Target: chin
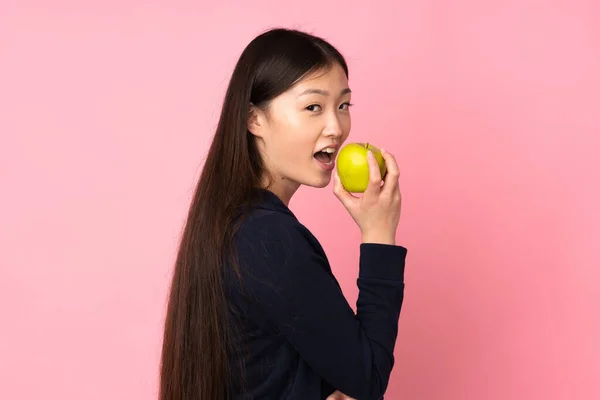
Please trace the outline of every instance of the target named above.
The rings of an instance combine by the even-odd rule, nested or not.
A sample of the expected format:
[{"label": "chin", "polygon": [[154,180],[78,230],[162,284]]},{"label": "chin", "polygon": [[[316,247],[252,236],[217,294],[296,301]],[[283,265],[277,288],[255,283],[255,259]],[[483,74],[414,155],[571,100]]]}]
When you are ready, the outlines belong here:
[{"label": "chin", "polygon": [[332,177],[332,173],[330,173],[326,175],[328,176],[322,176],[318,178],[313,180],[305,185],[313,187],[318,188],[324,188],[328,186],[331,181]]}]

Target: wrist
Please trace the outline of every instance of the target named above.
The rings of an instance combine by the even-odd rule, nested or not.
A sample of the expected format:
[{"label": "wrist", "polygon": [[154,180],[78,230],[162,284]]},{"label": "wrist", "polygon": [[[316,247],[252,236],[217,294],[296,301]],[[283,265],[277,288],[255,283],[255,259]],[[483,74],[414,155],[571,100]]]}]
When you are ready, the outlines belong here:
[{"label": "wrist", "polygon": [[395,235],[391,234],[373,233],[362,233],[362,243],[384,244],[389,245],[395,245],[396,243],[395,239]]}]

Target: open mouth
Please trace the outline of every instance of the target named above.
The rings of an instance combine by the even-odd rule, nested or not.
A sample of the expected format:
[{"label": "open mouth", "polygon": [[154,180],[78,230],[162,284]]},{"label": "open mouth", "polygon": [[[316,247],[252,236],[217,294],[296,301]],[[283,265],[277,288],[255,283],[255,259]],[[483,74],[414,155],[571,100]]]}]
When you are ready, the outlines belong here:
[{"label": "open mouth", "polygon": [[334,162],[335,158],[336,149],[331,147],[330,147],[322,149],[314,154],[314,158],[318,161],[324,164],[330,164]]},{"label": "open mouth", "polygon": [[324,151],[320,151],[316,153],[315,152],[314,156],[317,160],[325,164],[328,164],[334,161],[334,154],[332,151],[331,153]]}]

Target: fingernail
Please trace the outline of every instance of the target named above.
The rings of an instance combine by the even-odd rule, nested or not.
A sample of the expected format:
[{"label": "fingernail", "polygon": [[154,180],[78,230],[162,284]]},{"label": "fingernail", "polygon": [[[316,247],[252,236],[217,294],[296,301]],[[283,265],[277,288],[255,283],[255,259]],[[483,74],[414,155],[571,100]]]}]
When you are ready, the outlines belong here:
[{"label": "fingernail", "polygon": [[368,150],[368,157],[372,159],[373,157],[374,159],[374,156],[371,150]]}]

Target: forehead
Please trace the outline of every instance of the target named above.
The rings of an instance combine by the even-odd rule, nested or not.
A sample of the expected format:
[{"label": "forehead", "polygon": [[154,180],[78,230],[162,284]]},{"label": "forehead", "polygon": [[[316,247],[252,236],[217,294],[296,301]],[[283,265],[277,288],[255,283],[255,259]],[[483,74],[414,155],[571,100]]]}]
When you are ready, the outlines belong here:
[{"label": "forehead", "polygon": [[332,90],[337,92],[348,87],[348,80],[342,67],[335,63],[332,67],[324,70],[320,70],[306,76],[292,87],[292,92],[299,94],[309,89]]}]

